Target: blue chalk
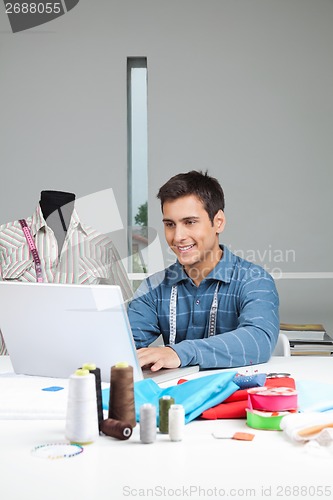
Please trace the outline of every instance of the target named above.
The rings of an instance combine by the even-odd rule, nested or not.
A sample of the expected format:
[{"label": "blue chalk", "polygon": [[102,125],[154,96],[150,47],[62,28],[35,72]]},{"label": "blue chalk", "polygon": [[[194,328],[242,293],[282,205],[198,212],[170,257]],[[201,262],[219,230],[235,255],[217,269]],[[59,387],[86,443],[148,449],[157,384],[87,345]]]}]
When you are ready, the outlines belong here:
[{"label": "blue chalk", "polygon": [[54,392],[62,390],[65,388],[58,386],[51,386],[49,387],[44,388],[41,390],[46,391]]}]

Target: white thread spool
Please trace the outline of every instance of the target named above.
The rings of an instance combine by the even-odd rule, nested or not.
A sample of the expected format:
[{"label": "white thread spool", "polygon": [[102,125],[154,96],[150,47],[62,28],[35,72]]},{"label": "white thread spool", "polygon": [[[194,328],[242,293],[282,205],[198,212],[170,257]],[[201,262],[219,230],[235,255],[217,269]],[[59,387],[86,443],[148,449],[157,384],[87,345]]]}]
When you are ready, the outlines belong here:
[{"label": "white thread spool", "polygon": [[153,443],[156,439],[156,410],[155,406],[149,403],[145,403],[140,408],[140,439],[142,443],[148,444]]},{"label": "white thread spool", "polygon": [[87,370],[79,369],[69,377],[68,396],[65,435],[68,440],[75,443],[86,444],[93,442],[99,436],[96,396],[95,376]]},{"label": "white thread spool", "polygon": [[183,405],[179,404],[174,404],[170,406],[168,415],[169,421],[169,436],[171,441],[181,441],[183,437],[183,432],[185,424],[185,413]]}]

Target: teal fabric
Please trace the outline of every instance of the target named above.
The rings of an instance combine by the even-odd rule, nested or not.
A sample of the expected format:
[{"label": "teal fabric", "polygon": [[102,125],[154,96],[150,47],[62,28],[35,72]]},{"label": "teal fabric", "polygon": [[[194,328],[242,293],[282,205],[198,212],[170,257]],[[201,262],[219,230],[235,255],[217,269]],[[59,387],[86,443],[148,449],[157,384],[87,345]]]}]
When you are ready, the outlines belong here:
[{"label": "teal fabric", "polygon": [[[161,388],[157,383],[150,379],[139,381],[134,384],[134,394],[135,400],[136,420],[139,421],[140,409],[141,405],[145,403],[150,403],[155,405],[158,419],[159,400],[163,395],[168,395],[174,398],[176,404],[183,404],[185,412],[185,422],[187,423],[199,416],[204,411],[220,403],[240,388],[234,383],[235,371],[230,371],[217,374],[213,374],[190,380],[181,384],[165,388]],[[107,410],[109,401],[109,388],[102,390],[103,409]]]},{"label": "teal fabric", "polygon": [[323,412],[328,411],[333,409],[333,384],[328,383],[324,382],[320,382],[311,380],[301,380],[296,382],[296,387],[298,394],[298,407],[300,412],[307,412],[312,411]]}]

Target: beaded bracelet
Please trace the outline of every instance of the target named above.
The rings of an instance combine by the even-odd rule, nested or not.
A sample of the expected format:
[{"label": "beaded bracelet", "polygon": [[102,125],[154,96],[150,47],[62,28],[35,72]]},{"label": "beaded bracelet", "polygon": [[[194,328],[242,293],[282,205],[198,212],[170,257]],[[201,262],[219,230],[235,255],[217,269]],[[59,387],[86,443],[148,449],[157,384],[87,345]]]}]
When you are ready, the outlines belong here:
[{"label": "beaded bracelet", "polygon": [[54,460],[54,459],[69,458],[73,457],[82,453],[84,448],[80,445],[75,443],[47,443],[49,444],[44,444],[36,446],[31,452],[34,455],[40,458],[46,458]]}]

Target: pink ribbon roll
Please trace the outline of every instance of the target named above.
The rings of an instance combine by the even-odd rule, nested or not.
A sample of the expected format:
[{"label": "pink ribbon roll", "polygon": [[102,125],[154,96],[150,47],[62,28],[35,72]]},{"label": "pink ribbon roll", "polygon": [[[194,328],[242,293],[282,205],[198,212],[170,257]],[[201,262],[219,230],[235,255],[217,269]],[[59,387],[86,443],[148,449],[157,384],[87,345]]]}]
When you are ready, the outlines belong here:
[{"label": "pink ribbon roll", "polygon": [[248,407],[251,409],[267,411],[285,411],[297,409],[297,392],[295,389],[288,387],[272,387],[272,388],[264,386],[265,387],[259,387],[248,389]]}]

